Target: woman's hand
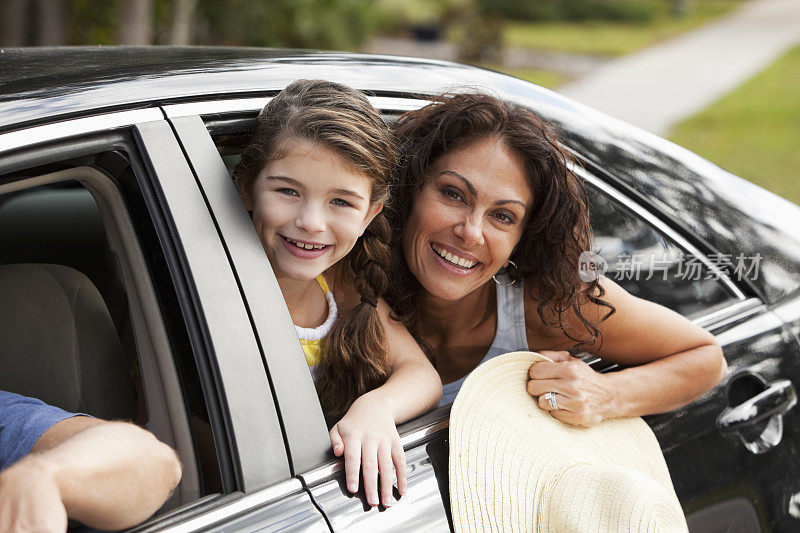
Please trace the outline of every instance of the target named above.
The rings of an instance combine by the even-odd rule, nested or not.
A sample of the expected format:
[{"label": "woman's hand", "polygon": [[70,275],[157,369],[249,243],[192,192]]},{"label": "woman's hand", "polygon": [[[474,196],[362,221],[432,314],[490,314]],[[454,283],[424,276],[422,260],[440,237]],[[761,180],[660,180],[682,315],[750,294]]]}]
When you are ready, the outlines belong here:
[{"label": "woman's hand", "polygon": [[[554,362],[541,361],[532,364],[529,370],[528,393],[538,398],[539,407],[549,412],[554,418],[572,425],[587,427],[595,426],[601,422],[608,411],[613,397],[608,387],[605,375],[596,372],[581,360],[574,358],[566,351],[541,351],[540,354],[553,360]],[[550,392],[555,392],[558,409],[553,411],[544,395]]]},{"label": "woman's hand", "polygon": [[372,506],[378,505],[378,479],[380,475],[381,502],[386,509],[392,505],[393,467],[396,471],[398,492],[402,496],[406,490],[406,462],[404,452],[394,420],[392,406],[386,404],[389,400],[382,397],[377,390],[359,397],[352,405],[346,414],[330,431],[331,442],[335,456],[344,456],[347,489],[352,493],[358,492],[359,470],[363,468],[364,488],[368,504]]}]

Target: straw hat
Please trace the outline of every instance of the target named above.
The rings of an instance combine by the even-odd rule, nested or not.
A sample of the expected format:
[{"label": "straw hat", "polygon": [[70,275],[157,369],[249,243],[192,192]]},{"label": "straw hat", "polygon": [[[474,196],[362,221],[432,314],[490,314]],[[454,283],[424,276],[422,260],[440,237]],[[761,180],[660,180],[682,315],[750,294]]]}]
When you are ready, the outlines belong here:
[{"label": "straw hat", "polygon": [[580,428],[561,423],[539,408],[536,401],[526,390],[530,364],[548,359],[534,352],[514,352],[491,359],[472,372],[465,381],[452,407],[449,434],[450,442],[449,479],[452,516],[455,531],[620,532],[686,532],[687,526],[657,439],[641,418],[610,419],[592,428]]}]

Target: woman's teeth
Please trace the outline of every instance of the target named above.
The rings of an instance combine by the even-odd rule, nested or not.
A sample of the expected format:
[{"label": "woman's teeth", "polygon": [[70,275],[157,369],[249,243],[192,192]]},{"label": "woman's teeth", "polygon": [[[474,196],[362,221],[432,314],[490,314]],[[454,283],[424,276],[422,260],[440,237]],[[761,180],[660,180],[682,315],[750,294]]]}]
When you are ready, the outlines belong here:
[{"label": "woman's teeth", "polygon": [[469,269],[473,267],[477,264],[477,261],[473,261],[461,258],[435,245],[432,245],[433,250],[441,257],[447,261],[455,265],[460,267]]},{"label": "woman's teeth", "polygon": [[312,244],[299,242],[288,238],[284,237],[285,240],[290,243],[299,248],[311,250],[318,250],[326,247],[329,245],[321,244],[316,245]]}]

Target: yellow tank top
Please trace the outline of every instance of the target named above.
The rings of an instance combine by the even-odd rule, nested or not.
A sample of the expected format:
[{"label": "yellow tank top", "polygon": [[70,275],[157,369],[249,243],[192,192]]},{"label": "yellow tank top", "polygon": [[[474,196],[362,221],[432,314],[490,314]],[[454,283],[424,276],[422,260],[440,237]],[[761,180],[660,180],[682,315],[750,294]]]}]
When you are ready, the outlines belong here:
[{"label": "yellow tank top", "polygon": [[324,323],[314,328],[307,328],[295,325],[296,330],[307,362],[311,370],[315,383],[318,377],[315,366],[320,362],[321,356],[321,341],[330,331],[333,324],[336,319],[338,310],[333,295],[328,286],[324,277],[320,274],[316,279],[326,298],[328,306],[328,315]]}]

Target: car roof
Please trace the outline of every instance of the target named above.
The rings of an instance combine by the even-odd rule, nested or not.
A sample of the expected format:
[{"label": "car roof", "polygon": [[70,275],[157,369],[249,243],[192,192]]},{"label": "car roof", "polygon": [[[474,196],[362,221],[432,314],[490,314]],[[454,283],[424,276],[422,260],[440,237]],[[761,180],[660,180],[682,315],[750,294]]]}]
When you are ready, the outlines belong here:
[{"label": "car roof", "polygon": [[765,252],[763,274],[755,284],[768,301],[775,301],[800,284],[800,273],[790,267],[800,260],[800,232],[786,232],[800,226],[800,210],[794,205],[731,174],[668,141],[536,85],[489,70],[449,62],[401,57],[300,50],[220,47],[63,47],[47,48],[0,49],[0,133],[65,119],[124,109],[155,107],[171,103],[271,95],[297,79],[328,79],[382,96],[431,96],[451,91],[478,90],[530,107],[555,127],[565,145],[581,156],[641,202],[652,206],[673,227],[691,230],[705,248],[730,252],[759,250]]},{"label": "car roof", "polygon": [[433,95],[461,87],[498,90],[505,97],[518,92],[568,110],[576,111],[569,101],[553,92],[492,71],[448,62],[400,57],[345,53],[230,47],[72,47],[0,49],[0,132],[105,110],[129,109],[183,101],[265,94],[276,91],[298,78],[319,78],[342,82],[357,88],[384,95],[403,94]]}]

